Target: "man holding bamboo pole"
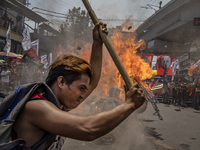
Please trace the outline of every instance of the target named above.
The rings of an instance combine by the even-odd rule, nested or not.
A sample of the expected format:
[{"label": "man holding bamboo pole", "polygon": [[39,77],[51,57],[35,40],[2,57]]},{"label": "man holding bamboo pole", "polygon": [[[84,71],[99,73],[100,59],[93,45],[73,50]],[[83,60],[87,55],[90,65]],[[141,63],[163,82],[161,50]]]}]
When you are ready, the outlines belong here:
[{"label": "man holding bamboo pole", "polygon": [[[145,97],[142,90],[137,83],[133,84],[129,89],[126,94],[125,100],[126,102],[109,111],[89,116],[76,116],[69,111],[75,108],[88,97],[98,84],[100,78],[102,62],[102,47],[103,43],[99,32],[101,27],[103,33],[107,34],[107,30],[105,25],[101,23],[97,23],[94,28],[93,33],[93,43],[90,64],[84,60],[72,55],[64,55],[60,57],[50,66],[50,70],[46,80],[46,84],[40,84],[32,93],[28,92],[29,95],[24,97],[23,102],[26,98],[28,99],[17,116],[11,130],[8,131],[12,134],[12,140],[21,139],[27,143],[18,145],[16,146],[21,149],[27,149],[27,148],[39,150],[52,149],[60,149],[62,145],[63,137],[73,138],[78,140],[91,141],[96,139],[106,134],[112,130],[128,117],[133,112],[145,103]],[[8,134],[0,131],[1,136],[0,141],[0,150],[2,142],[3,135]],[[11,113],[15,115],[15,112]]]}]

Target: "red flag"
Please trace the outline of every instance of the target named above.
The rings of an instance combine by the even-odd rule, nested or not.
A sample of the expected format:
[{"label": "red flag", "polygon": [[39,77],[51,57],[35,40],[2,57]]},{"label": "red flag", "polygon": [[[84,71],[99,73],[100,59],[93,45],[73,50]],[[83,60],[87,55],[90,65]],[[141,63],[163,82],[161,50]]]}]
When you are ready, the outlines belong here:
[{"label": "red flag", "polygon": [[188,69],[188,73],[189,75],[194,74],[198,74],[199,72],[200,67],[199,69],[200,65],[200,60],[199,60],[194,64],[192,65],[187,68]]},{"label": "red flag", "polygon": [[40,61],[36,52],[36,50],[31,48],[31,49],[28,50],[26,54],[28,55],[33,59],[34,59],[37,64],[40,64]]},{"label": "red flag", "polygon": [[163,75],[164,71],[164,63],[168,64],[167,65],[166,67],[167,69],[167,75],[170,75],[170,77],[173,73],[173,69],[170,68],[172,62],[174,62],[174,53],[170,53],[172,54],[167,54],[158,56],[157,59],[157,75]]}]

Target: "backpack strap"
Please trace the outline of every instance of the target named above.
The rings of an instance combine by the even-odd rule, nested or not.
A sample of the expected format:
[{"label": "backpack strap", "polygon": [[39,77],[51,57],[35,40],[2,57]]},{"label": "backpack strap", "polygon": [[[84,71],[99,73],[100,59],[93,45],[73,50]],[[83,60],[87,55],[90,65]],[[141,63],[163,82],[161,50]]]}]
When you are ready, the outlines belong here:
[{"label": "backpack strap", "polygon": [[[34,93],[40,86],[43,86],[48,100],[49,101],[59,108],[59,104],[54,94],[50,88],[44,83],[33,83],[35,84],[23,85],[24,86],[18,88],[15,93],[12,94],[6,98],[4,100],[0,105],[0,119],[0,126],[1,128],[0,133],[1,137],[0,138],[0,143],[3,148],[5,144],[5,150],[11,149],[7,147],[6,146],[6,145],[11,146],[20,144],[21,145],[20,141],[23,143],[20,139],[18,144],[18,140],[12,141],[11,133],[12,127],[16,118],[25,105],[26,103]],[[37,143],[32,147],[34,148],[27,148],[23,145],[23,150],[31,149],[38,150],[45,149],[49,147],[53,142],[56,136],[52,134],[48,133]],[[0,150],[4,150],[4,149],[0,147]],[[1,110],[2,107],[3,110]],[[8,112],[6,110],[7,108]]]},{"label": "backpack strap", "polygon": [[9,150],[17,148],[22,148],[24,150],[24,148],[23,148],[25,144],[25,141],[21,139],[17,139],[17,140],[6,143],[1,144],[0,146],[0,150]]}]

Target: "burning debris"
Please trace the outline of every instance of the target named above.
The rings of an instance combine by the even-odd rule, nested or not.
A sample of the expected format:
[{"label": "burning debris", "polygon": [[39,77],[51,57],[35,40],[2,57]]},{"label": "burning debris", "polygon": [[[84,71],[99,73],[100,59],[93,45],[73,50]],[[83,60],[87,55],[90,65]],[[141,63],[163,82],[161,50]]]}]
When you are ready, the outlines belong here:
[{"label": "burning debris", "polygon": [[77,49],[78,50],[80,51],[81,49],[82,48],[78,46]]},{"label": "burning debris", "polygon": [[132,26],[130,26],[129,25],[128,30],[132,29]]},{"label": "burning debris", "polygon": [[133,23],[129,17],[128,19],[126,19],[124,23],[122,25],[122,31],[125,32],[130,32],[134,33],[135,32]]}]

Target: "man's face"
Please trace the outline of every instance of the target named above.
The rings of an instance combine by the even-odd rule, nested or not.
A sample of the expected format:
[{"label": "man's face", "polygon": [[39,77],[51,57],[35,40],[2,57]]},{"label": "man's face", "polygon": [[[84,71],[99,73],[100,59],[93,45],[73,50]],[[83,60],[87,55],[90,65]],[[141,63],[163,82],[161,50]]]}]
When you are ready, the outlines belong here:
[{"label": "man's face", "polygon": [[71,85],[69,87],[65,82],[65,85],[62,91],[62,96],[61,101],[62,105],[63,105],[68,109],[72,109],[77,107],[86,97],[85,95],[87,90],[89,89],[89,85],[90,79],[88,75],[84,74],[82,74],[80,79],[78,80],[73,81]]},{"label": "man's face", "polygon": [[165,56],[161,58],[161,62],[163,69],[166,64],[166,68],[168,68],[170,66],[171,62],[171,58],[169,56]]}]

